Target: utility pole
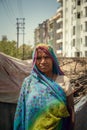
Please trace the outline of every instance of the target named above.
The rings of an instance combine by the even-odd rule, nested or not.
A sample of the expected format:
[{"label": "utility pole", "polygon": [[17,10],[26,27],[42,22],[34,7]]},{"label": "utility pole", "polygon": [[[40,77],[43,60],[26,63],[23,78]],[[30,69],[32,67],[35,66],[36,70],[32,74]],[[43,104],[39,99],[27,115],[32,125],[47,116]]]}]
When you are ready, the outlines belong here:
[{"label": "utility pole", "polygon": [[[25,18],[16,18],[17,20],[17,50],[19,46],[19,34],[23,34],[23,60],[24,58],[24,40],[25,30],[24,32],[25,28]],[[22,32],[22,33],[19,32],[20,28]]]},{"label": "utility pole", "polygon": [[24,39],[25,31],[24,33],[25,25],[25,18],[23,18],[23,61],[24,59]]},{"label": "utility pole", "polygon": [[16,25],[17,23],[17,48],[18,50],[19,42],[19,20],[18,22],[19,18],[16,19],[17,21]]}]

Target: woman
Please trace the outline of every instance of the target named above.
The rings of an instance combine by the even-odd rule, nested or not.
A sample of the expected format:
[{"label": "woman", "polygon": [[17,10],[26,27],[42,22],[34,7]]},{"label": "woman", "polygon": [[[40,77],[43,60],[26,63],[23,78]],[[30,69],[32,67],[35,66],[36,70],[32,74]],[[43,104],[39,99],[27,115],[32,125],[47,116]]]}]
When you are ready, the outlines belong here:
[{"label": "woman", "polygon": [[[74,122],[74,108],[73,101],[72,90],[69,83],[68,78],[65,77],[59,66],[57,59],[51,46],[50,46],[46,44],[39,44],[36,48],[33,57],[33,67],[30,75],[24,80],[20,94],[16,111],[15,115],[14,124],[14,130],[73,130]],[[66,82],[63,80],[67,80]]]}]

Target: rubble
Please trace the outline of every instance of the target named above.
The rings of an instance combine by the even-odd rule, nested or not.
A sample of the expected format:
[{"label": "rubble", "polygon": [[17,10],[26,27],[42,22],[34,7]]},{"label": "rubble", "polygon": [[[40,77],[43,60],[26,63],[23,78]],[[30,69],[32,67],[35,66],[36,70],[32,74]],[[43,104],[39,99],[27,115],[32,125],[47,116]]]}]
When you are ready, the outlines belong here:
[{"label": "rubble", "polygon": [[69,77],[70,81],[74,91],[73,90],[74,98],[74,104],[77,104],[81,99],[83,97],[86,95],[87,95],[87,58],[59,58],[61,68],[62,68],[66,76]]},{"label": "rubble", "polygon": [[74,85],[74,93],[73,91],[74,95],[74,104],[78,103],[81,99],[83,97],[86,95],[87,95],[87,74],[83,74],[83,75],[75,79],[71,79],[71,83],[73,87]]}]

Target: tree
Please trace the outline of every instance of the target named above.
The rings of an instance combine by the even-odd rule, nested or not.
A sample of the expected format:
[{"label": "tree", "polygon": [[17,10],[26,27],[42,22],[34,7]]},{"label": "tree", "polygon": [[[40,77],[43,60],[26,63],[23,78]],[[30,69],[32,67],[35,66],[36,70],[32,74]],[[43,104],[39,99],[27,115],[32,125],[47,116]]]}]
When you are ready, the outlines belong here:
[{"label": "tree", "polygon": [[18,58],[26,60],[27,59],[31,59],[32,58],[32,54],[33,50],[32,46],[24,44],[25,45],[21,45],[18,50]]},{"label": "tree", "polygon": [[32,46],[24,44],[25,45],[21,45],[18,49],[16,46],[17,43],[14,41],[8,41],[4,39],[3,41],[3,38],[1,42],[0,40],[0,52],[2,52],[13,57],[15,57],[21,59],[26,59],[24,60],[32,58],[32,53],[33,49]]},{"label": "tree", "polygon": [[3,40],[1,41],[0,42],[0,51],[6,54],[11,56],[16,57],[16,42],[15,41],[11,41]]}]

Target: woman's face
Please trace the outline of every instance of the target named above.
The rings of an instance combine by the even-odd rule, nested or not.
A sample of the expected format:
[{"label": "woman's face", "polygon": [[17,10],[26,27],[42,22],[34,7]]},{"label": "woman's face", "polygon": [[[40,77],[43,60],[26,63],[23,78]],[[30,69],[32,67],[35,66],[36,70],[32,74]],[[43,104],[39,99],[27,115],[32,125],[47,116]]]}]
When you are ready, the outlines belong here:
[{"label": "woman's face", "polygon": [[48,55],[44,52],[41,50],[37,50],[37,54],[36,65],[38,69],[42,72],[47,75],[47,76],[52,74],[53,63],[52,60],[49,55]]}]

